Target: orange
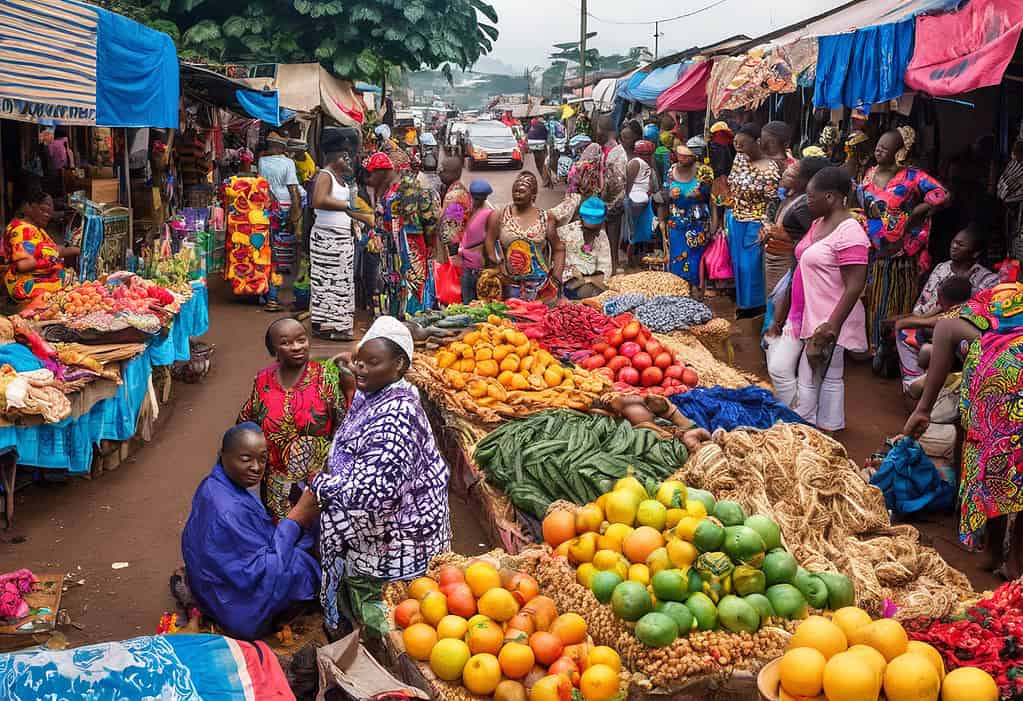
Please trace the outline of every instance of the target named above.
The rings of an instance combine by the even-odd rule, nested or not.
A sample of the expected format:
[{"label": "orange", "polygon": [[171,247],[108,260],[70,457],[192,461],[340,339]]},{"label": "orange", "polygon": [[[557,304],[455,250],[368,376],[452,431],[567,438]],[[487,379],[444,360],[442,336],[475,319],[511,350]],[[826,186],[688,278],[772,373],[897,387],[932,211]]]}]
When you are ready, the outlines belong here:
[{"label": "orange", "polygon": [[789,649],[781,659],[779,668],[782,687],[791,695],[812,697],[820,694],[823,684],[824,669],[827,661],[822,653],[814,648],[800,647]]},{"label": "orange", "polygon": [[548,674],[560,674],[567,677],[574,686],[578,683],[580,676],[580,672],[579,667],[575,661],[567,657],[561,657],[548,668]]},{"label": "orange", "polygon": [[480,598],[477,603],[479,612],[499,622],[504,622],[513,618],[519,611],[520,607],[512,593],[505,589],[498,587],[489,589]]},{"label": "orange", "polygon": [[420,612],[420,603],[415,599],[407,599],[395,607],[394,613],[395,623],[402,628],[406,628],[417,622],[421,622],[423,618]]},{"label": "orange", "polygon": [[612,667],[602,664],[596,664],[587,668],[580,678],[579,689],[585,701],[608,701],[619,693],[619,675]]},{"label": "orange", "polygon": [[565,675],[555,674],[546,676],[540,679],[534,684],[530,690],[530,701],[570,701],[572,694],[572,684]]},{"label": "orange", "polygon": [[464,668],[470,657],[470,652],[467,644],[463,640],[441,639],[435,644],[429,656],[430,668],[437,677],[446,681],[454,681],[460,678]]},{"label": "orange", "polygon": [[589,503],[580,508],[575,515],[575,528],[578,533],[589,532],[599,532],[600,526],[604,519],[603,511],[595,503]]},{"label": "orange", "polygon": [[529,601],[523,609],[533,617],[536,630],[541,631],[547,631],[553,621],[557,616],[557,610],[554,601],[548,597],[540,595],[535,597]]},{"label": "orange", "polygon": [[539,593],[539,586],[534,577],[524,573],[510,570],[508,576],[502,575],[502,586],[512,592],[518,602],[522,605],[526,603],[533,598]]},{"label": "orange", "polygon": [[444,616],[448,615],[447,598],[439,592],[428,592],[424,597],[420,603],[420,610],[425,622],[435,627]]},{"label": "orange", "polygon": [[476,561],[469,565],[465,571],[465,579],[471,590],[473,595],[478,598],[483,596],[486,592],[492,589],[501,587],[501,581],[499,573],[496,567],[488,562],[482,561]]},{"label": "orange", "polygon": [[566,613],[557,617],[550,626],[549,631],[560,639],[564,645],[573,645],[585,641],[587,634],[587,623],[581,616],[575,613]]},{"label": "orange", "polygon": [[410,583],[408,591],[409,597],[421,601],[426,594],[431,591],[439,591],[439,584],[431,578],[427,577],[421,577],[414,580]]},{"label": "orange", "polygon": [[619,655],[613,648],[606,646],[596,646],[591,649],[587,656],[587,665],[590,666],[601,664],[609,667],[617,672],[621,671],[621,660]]},{"label": "orange", "polygon": [[597,535],[592,532],[585,532],[569,541],[568,556],[571,563],[577,566],[584,563],[592,562],[597,550]]},{"label": "orange", "polygon": [[856,643],[863,643],[875,648],[882,654],[889,663],[895,658],[905,653],[908,645],[908,637],[905,630],[899,622],[893,619],[880,619],[855,631],[854,638]]},{"label": "orange", "polygon": [[910,640],[907,646],[907,653],[914,653],[923,655],[929,659],[937,672],[939,676],[939,680],[943,680],[946,675],[943,659],[941,655],[936,648],[924,642],[920,641]]},{"label": "orange", "polygon": [[821,616],[813,615],[801,622],[795,631],[789,643],[789,649],[801,647],[811,647],[822,653],[827,660],[834,655],[847,649],[848,645],[845,635],[841,628],[831,621]]},{"label": "orange", "polygon": [[403,643],[410,657],[422,661],[429,659],[432,650],[438,640],[437,632],[426,623],[414,623],[403,631]]},{"label": "orange", "polygon": [[436,628],[439,639],[449,638],[464,639],[468,629],[468,622],[462,617],[449,614],[443,617],[438,623]]},{"label": "orange", "polygon": [[531,648],[526,644],[511,642],[504,645],[499,652],[498,658],[503,674],[512,679],[524,678],[530,671],[535,663],[535,656]]},{"label": "orange", "polygon": [[881,677],[877,674],[876,667],[863,656],[852,652],[843,652],[835,655],[826,663],[822,679],[824,692],[829,701],[877,701],[881,688]]},{"label": "orange", "polygon": [[960,667],[946,676],[941,695],[942,701],[997,701],[999,697],[999,689],[993,678],[987,672],[975,667]]},{"label": "orange", "polygon": [[886,698],[890,701],[936,701],[940,693],[941,683],[937,672],[928,656],[915,653],[905,653],[890,661],[885,670],[883,686]]},{"label": "orange", "polygon": [[576,534],[575,518],[572,513],[562,510],[554,510],[544,518],[542,526],[544,541],[552,547],[556,547],[574,538]]},{"label": "orange", "polygon": [[472,654],[488,653],[497,654],[504,644],[504,633],[497,624],[489,620],[474,622],[470,620],[466,636],[466,640]]},{"label": "orange", "polygon": [[677,538],[669,541],[666,547],[668,558],[672,567],[679,568],[685,568],[690,566],[695,561],[699,554],[696,548],[692,543]]},{"label": "orange", "polygon": [[488,653],[482,653],[470,657],[462,671],[462,683],[471,693],[481,696],[488,696],[494,692],[502,678],[502,669],[496,656]]},{"label": "orange", "polygon": [[472,593],[471,589],[465,582],[456,582],[446,586],[443,591],[447,600],[448,612],[466,618],[473,616],[477,611],[477,603],[475,598]]},{"label": "orange", "polygon": [[862,644],[849,646],[848,652],[857,655],[862,659],[874,667],[877,674],[878,679],[882,680],[887,663],[882,654],[873,648]]},{"label": "orange", "polygon": [[533,617],[528,613],[521,610],[505,623],[505,630],[519,630],[524,632],[528,635],[535,632],[535,623]]},{"label": "orange", "polygon": [[640,526],[633,531],[624,539],[622,551],[631,563],[645,563],[650,554],[664,545],[664,538],[660,532],[648,526]]},{"label": "orange", "polygon": [[533,634],[529,637],[529,645],[535,656],[538,663],[545,665],[550,665],[561,656],[564,648],[564,644],[560,638],[551,632],[540,631]]},{"label": "orange", "polygon": [[864,610],[854,606],[850,606],[837,609],[832,616],[832,622],[842,629],[845,634],[848,641],[852,644],[853,633],[857,630],[865,626],[870,624],[872,620],[869,614]]},{"label": "orange", "polygon": [[522,630],[510,628],[505,628],[503,635],[503,643],[506,644],[514,642],[528,645],[529,634]]},{"label": "orange", "polygon": [[444,587],[450,584],[465,582],[464,572],[459,567],[452,565],[446,565],[441,568],[438,574],[438,580],[440,587]]}]

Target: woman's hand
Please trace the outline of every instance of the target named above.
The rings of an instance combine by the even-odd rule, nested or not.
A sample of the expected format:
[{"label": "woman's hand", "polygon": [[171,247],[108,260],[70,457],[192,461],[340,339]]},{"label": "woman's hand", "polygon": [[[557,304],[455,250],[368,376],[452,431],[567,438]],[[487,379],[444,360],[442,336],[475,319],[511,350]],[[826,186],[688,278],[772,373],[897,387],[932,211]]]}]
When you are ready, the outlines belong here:
[{"label": "woman's hand", "polygon": [[315,495],[308,487],[302,494],[299,500],[289,512],[287,518],[296,522],[304,529],[308,529],[314,524],[320,513],[319,507]]},{"label": "woman's hand", "polygon": [[774,319],[765,332],[764,335],[765,338],[772,338],[779,337],[782,332],[782,326],[780,322]]},{"label": "woman's hand", "polygon": [[920,439],[930,425],[930,415],[928,411],[916,408],[907,420],[903,429],[903,434],[916,440]]},{"label": "woman's hand", "polygon": [[837,330],[831,321],[827,321],[818,326],[813,335],[812,338],[818,344],[822,345],[835,342],[837,338]]},{"label": "woman's hand", "polygon": [[352,368],[353,359],[351,351],[343,351],[330,358],[329,362],[350,371]]}]

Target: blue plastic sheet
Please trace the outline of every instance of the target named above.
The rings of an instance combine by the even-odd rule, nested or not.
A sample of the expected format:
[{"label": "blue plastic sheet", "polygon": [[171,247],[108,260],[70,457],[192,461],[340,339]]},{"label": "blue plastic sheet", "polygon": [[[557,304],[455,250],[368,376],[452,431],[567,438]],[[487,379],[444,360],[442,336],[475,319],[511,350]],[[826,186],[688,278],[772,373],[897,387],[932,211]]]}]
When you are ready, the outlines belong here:
[{"label": "blue plastic sheet", "polygon": [[955,499],[952,486],[947,482],[943,481],[939,472],[918,442],[910,438],[903,438],[889,451],[881,465],[870,481],[871,485],[878,487],[883,493],[887,508],[897,514],[911,514],[922,511],[947,510],[953,506]]},{"label": "blue plastic sheet", "polygon": [[208,329],[208,292],[206,286],[199,283],[192,285],[193,297],[182,305],[179,313],[173,322],[167,336],[158,338],[151,343],[149,351],[153,366],[166,366],[178,361],[188,361],[191,355],[189,338],[203,335]]},{"label": "blue plastic sheet", "polygon": [[619,83],[617,96],[629,101],[637,101],[650,106],[654,106],[659,96],[678,81],[683,64],[677,63],[650,71],[649,73],[639,72],[633,74],[628,81]]},{"label": "blue plastic sheet", "polygon": [[274,126],[280,126],[281,122],[281,113],[278,94],[276,90],[264,93],[256,90],[238,89],[235,94],[236,98],[241,106],[254,118],[258,119]]},{"label": "blue plastic sheet", "polygon": [[176,48],[172,39],[166,34],[149,28],[120,15],[97,8],[98,30],[96,53],[96,123],[101,126],[178,128],[179,68]]},{"label": "blue plastic sheet", "polygon": [[900,22],[862,28],[852,33],[819,37],[814,103],[818,107],[833,108],[842,107],[862,107],[900,97],[904,92],[904,75],[914,50],[915,20],[907,19]]},{"label": "blue plastic sheet", "polygon": [[36,357],[28,347],[20,343],[7,343],[0,346],[0,365],[6,364],[12,366],[16,372],[27,372],[36,370],[44,367],[43,363]]},{"label": "blue plastic sheet", "polygon": [[732,389],[716,386],[708,388],[694,388],[683,394],[673,395],[670,399],[682,414],[694,422],[698,427],[713,431],[719,428],[730,430],[742,427],[766,429],[779,422],[790,423],[805,423],[800,416],[778,401],[769,390],[754,386]]}]

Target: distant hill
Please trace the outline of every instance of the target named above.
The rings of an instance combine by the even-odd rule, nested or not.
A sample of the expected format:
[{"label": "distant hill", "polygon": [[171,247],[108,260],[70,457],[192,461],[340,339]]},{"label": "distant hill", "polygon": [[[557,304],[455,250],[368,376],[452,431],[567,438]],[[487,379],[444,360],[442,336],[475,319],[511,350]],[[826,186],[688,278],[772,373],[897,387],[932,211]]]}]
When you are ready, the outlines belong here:
[{"label": "distant hill", "polygon": [[477,72],[473,71],[453,71],[453,85],[448,82],[440,71],[419,71],[405,74],[407,84],[413,91],[416,104],[428,104],[436,96],[443,101],[452,103],[462,109],[483,109],[491,96],[504,94],[522,94],[525,90],[525,79],[523,75],[509,75]]},{"label": "distant hill", "polygon": [[512,65],[490,56],[483,56],[472,68],[473,71],[487,74],[506,75],[513,76],[518,75],[522,75],[523,69]]}]

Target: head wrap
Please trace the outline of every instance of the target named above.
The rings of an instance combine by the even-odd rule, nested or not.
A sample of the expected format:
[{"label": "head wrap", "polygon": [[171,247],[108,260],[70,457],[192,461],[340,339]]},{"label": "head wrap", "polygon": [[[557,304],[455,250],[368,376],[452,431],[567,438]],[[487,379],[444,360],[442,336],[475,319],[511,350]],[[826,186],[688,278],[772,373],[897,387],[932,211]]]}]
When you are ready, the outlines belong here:
[{"label": "head wrap", "polygon": [[906,163],[913,146],[916,141],[916,132],[911,126],[902,126],[897,128],[897,130],[903,139],[904,145],[896,154],[896,163],[900,165]]},{"label": "head wrap", "polygon": [[811,145],[806,147],[802,150],[801,155],[803,158],[826,157],[824,150],[819,146],[815,145]]},{"label": "head wrap", "polygon": [[591,225],[597,225],[601,224],[605,221],[607,212],[607,206],[601,198],[595,196],[591,196],[580,205],[579,212],[581,220],[586,224]]},{"label": "head wrap", "polygon": [[706,154],[707,144],[702,135],[696,135],[687,140],[686,145],[698,159],[702,159]]},{"label": "head wrap", "polygon": [[838,128],[833,125],[827,125],[822,130],[818,141],[822,148],[828,151],[834,148],[834,146],[838,143],[840,136]]},{"label": "head wrap", "polygon": [[569,144],[571,148],[576,148],[590,144],[592,140],[588,135],[584,134],[577,134],[571,138]]},{"label": "head wrap", "polygon": [[638,155],[652,155],[655,149],[654,143],[648,140],[643,139],[636,142],[634,146],[634,152]]},{"label": "head wrap", "polygon": [[864,132],[856,130],[850,134],[846,141],[846,146],[854,146],[858,145],[867,141],[868,139],[867,135]]},{"label": "head wrap", "polygon": [[471,182],[469,189],[471,195],[481,197],[490,195],[493,191],[492,187],[487,181],[480,179],[476,179]]},{"label": "head wrap", "polygon": [[391,158],[386,153],[380,152],[376,152],[370,156],[366,162],[365,167],[368,172],[373,172],[379,170],[393,170],[395,165]]},{"label": "head wrap", "polygon": [[359,349],[371,340],[379,338],[386,338],[397,344],[404,352],[411,363],[414,351],[414,342],[410,331],[403,323],[393,316],[382,316],[377,318],[360,341],[357,347]]},{"label": "head wrap", "polygon": [[656,143],[659,139],[660,131],[657,125],[653,124],[647,124],[643,129],[643,139]]},{"label": "head wrap", "polygon": [[376,127],[374,131],[375,135],[382,140],[386,140],[390,139],[391,135],[391,131],[389,126],[385,124],[381,124]]},{"label": "head wrap", "polygon": [[711,126],[709,130],[711,134],[715,134],[719,132],[726,132],[730,134],[733,132],[726,122],[722,121],[717,121]]},{"label": "head wrap", "polygon": [[388,154],[393,164],[395,170],[400,171],[410,171],[412,164],[407,152],[399,148],[395,148],[388,152]]}]

